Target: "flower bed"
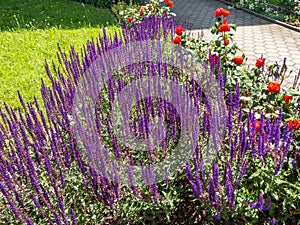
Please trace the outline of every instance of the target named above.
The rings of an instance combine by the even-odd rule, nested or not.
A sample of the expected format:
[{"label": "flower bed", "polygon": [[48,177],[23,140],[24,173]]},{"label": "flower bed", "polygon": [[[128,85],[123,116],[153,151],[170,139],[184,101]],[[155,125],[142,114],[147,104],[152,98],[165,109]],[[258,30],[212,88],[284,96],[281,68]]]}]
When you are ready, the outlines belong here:
[{"label": "flower bed", "polygon": [[281,21],[294,26],[296,27],[300,27],[300,8],[299,1],[297,0],[281,0],[277,5],[273,5],[268,2],[269,1],[263,0],[264,1],[250,0],[241,1],[233,0],[229,0],[227,1],[233,3],[238,7],[245,8],[277,20]]},{"label": "flower bed", "polygon": [[255,69],[243,70],[244,54],[234,42],[233,35],[229,32],[237,26],[227,22],[230,12],[221,8],[215,11],[216,22],[211,30],[217,39],[208,42],[188,36],[183,25],[177,26],[169,9],[174,5],[167,0],[159,2],[152,0],[149,5],[127,10],[130,14],[123,13],[122,33],[109,38],[104,29],[104,36],[90,42],[83,51],[81,61],[78,53],[71,49],[68,56],[59,49],[59,65],[53,65],[52,73],[47,63],[46,70],[52,84],[51,88],[42,84],[41,91],[46,113],[42,112],[37,101],[26,103],[19,97],[24,110],[14,110],[8,107],[0,113],[1,118],[0,135],[0,189],[3,196],[0,205],[3,209],[0,220],[7,224],[102,224],[120,219],[122,224],[176,223],[175,213],[185,204],[194,212],[201,210],[207,214],[205,220],[215,220],[217,224],[239,219],[243,223],[275,224],[282,221],[294,225],[299,218],[299,174],[300,112],[299,75],[295,77],[294,87],[287,89],[282,87],[286,69],[277,65],[267,66],[265,58],[257,58]]}]

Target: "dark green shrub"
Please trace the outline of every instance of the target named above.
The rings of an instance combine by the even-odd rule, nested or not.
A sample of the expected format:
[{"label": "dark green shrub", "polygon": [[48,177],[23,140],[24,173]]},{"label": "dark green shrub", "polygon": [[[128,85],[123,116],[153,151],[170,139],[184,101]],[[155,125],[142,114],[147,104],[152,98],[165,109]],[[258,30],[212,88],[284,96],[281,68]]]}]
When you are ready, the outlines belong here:
[{"label": "dark green shrub", "polygon": [[97,7],[106,8],[110,8],[113,6],[111,5],[118,4],[120,2],[125,2],[127,4],[142,4],[146,1],[144,0],[122,0],[124,1],[116,0],[72,0],[74,1],[89,4],[93,5]]}]

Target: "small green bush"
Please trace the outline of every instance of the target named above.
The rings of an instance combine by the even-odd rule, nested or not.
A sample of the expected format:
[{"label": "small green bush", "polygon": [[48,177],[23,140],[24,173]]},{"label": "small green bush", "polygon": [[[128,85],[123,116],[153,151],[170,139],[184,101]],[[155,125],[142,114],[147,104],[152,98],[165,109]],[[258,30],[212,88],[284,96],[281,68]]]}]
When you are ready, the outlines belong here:
[{"label": "small green bush", "polygon": [[74,1],[84,3],[91,4],[97,7],[106,8],[110,8],[114,5],[120,3],[118,2],[123,2],[127,4],[142,4],[146,1],[142,0],[122,0],[124,1],[116,0],[72,0]]}]

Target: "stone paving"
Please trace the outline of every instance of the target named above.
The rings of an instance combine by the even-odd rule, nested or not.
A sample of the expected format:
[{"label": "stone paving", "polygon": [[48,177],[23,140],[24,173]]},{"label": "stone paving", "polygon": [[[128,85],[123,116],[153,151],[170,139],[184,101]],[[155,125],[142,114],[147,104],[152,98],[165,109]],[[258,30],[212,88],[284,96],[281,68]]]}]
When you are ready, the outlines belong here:
[{"label": "stone paving", "polygon": [[174,3],[173,12],[177,14],[176,18],[178,25],[188,21],[191,30],[193,34],[198,33],[203,31],[204,36],[203,37],[206,41],[216,37],[210,33],[210,28],[215,22],[214,12],[216,9],[221,7],[229,10],[231,14],[227,21],[230,23],[237,23],[237,30],[234,34],[233,38],[240,48],[244,50],[245,55],[247,59],[247,65],[254,66],[255,60],[263,54],[268,64],[272,64],[276,62],[281,64],[284,58],[287,58],[288,71],[292,70],[292,76],[287,80],[289,85],[292,83],[294,75],[296,75],[300,68],[300,32],[295,31],[265,20],[241,10],[230,7],[230,6],[215,0],[173,0]]}]

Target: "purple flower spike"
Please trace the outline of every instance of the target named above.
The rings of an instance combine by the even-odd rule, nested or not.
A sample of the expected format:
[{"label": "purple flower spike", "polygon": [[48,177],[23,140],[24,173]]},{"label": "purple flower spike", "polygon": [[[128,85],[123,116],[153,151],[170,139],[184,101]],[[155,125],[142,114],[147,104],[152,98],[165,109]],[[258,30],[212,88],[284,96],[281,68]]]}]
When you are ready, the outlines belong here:
[{"label": "purple flower spike", "polygon": [[218,220],[222,217],[221,216],[220,213],[218,213],[214,215],[214,218]]},{"label": "purple flower spike", "polygon": [[27,224],[28,225],[34,225],[34,224],[29,218],[26,220]]},{"label": "purple flower spike", "polygon": [[71,207],[70,213],[72,224],[72,225],[76,225],[77,224],[76,219],[76,215],[73,209]]},{"label": "purple flower spike", "polygon": [[258,209],[260,211],[265,211],[269,210],[269,209],[271,205],[271,200],[270,196],[268,196],[268,200],[267,204],[263,204],[265,203],[264,197],[263,199],[263,195],[261,192],[258,200],[256,203],[250,202],[246,203],[249,205],[254,209]]},{"label": "purple flower spike", "polygon": [[271,225],[275,225],[279,223],[278,222],[275,218],[273,218],[271,219],[269,224]]}]

